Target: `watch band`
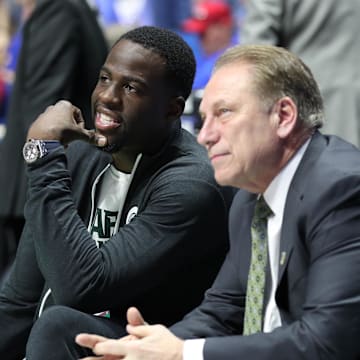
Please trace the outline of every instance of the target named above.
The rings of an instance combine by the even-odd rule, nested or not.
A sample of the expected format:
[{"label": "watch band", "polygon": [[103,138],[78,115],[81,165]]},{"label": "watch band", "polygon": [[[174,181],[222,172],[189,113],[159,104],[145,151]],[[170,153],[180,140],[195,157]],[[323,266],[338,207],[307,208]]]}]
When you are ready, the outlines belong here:
[{"label": "watch band", "polygon": [[47,153],[48,153],[54,150],[62,145],[59,140],[41,140],[41,141],[46,149]]},{"label": "watch band", "polygon": [[42,140],[30,139],[24,144],[23,151],[23,156],[25,161],[29,164],[30,164],[41,158],[45,156],[50,152],[61,146],[60,142],[56,140]]}]

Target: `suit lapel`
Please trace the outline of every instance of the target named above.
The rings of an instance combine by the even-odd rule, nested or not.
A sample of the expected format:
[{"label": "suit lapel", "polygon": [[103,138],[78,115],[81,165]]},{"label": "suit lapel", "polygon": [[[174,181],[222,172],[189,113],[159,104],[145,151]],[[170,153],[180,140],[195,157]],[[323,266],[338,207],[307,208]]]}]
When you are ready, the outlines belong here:
[{"label": "suit lapel", "polygon": [[310,143],[302,159],[291,183],[286,200],[282,225],[279,252],[279,264],[278,283],[279,285],[289,262],[294,245],[294,240],[299,238],[298,229],[299,216],[303,211],[303,205],[306,200],[306,189],[311,186],[311,176],[312,170],[316,165],[317,160],[327,145],[326,138],[317,131],[316,131],[312,138]]}]

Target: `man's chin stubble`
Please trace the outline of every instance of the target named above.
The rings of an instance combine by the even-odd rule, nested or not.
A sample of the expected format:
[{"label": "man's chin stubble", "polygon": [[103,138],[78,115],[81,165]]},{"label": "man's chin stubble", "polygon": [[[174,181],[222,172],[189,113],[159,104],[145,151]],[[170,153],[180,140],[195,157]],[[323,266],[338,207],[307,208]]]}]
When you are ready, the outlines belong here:
[{"label": "man's chin stubble", "polygon": [[105,152],[110,153],[111,153],[111,154],[116,152],[120,150],[121,149],[121,145],[120,144],[112,143],[113,144],[109,144],[103,147],[99,148],[100,149]]}]

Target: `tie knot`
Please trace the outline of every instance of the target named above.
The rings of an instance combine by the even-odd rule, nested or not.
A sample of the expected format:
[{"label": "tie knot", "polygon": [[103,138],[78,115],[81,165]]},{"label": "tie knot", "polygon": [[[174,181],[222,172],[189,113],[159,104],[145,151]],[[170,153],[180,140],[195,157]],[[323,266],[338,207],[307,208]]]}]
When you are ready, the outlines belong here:
[{"label": "tie knot", "polygon": [[273,213],[271,209],[266,202],[263,196],[261,195],[258,199],[255,206],[254,215],[255,218],[262,219],[268,218],[269,216],[273,214]]}]

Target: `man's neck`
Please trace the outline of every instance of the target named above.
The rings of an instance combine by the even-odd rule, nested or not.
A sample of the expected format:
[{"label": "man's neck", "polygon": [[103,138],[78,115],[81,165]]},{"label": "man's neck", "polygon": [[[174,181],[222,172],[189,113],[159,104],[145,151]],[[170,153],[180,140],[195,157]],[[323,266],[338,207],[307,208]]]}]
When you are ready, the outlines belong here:
[{"label": "man's neck", "polygon": [[123,151],[119,151],[113,154],[112,153],[113,162],[116,169],[125,173],[131,173],[132,170],[136,160],[138,154],[130,153]]}]

